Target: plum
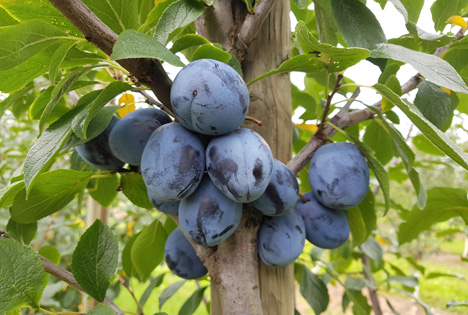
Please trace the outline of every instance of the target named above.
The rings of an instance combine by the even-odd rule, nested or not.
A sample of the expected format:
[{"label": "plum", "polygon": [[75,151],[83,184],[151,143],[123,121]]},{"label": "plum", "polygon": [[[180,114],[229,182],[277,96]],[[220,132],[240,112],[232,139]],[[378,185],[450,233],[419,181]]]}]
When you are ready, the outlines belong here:
[{"label": "plum", "polygon": [[345,210],[330,209],[318,202],[311,191],[303,195],[309,202],[304,202],[301,198],[297,202],[295,208],[301,215],[304,221],[307,240],[316,246],[326,249],[334,249],[344,244],[349,237],[350,231],[347,214]]},{"label": "plum", "polygon": [[112,130],[109,136],[109,145],[112,152],[117,158],[131,165],[140,166],[141,157],[146,144],[153,131],[162,125],[171,122],[171,120],[169,116],[161,110],[154,108],[146,108],[134,111],[123,117],[115,126]]},{"label": "plum", "polygon": [[265,191],[270,181],[273,170],[273,155],[266,141],[257,133],[250,129],[241,128],[231,133],[212,139],[208,145],[207,150],[206,164],[208,173],[214,184],[227,196],[233,200],[243,203],[251,202],[259,198]]},{"label": "plum", "polygon": [[253,201],[250,205],[265,215],[272,216],[278,216],[284,214],[294,207],[298,197],[299,189],[297,180],[294,174],[281,162],[275,159],[274,161],[272,178],[265,191],[257,200]]},{"label": "plum", "polygon": [[217,189],[208,176],[205,176],[196,191],[191,195],[180,202],[179,209],[179,220],[181,228],[187,235],[191,239],[196,243],[205,246],[214,246],[226,240],[238,227],[242,213],[242,204],[234,201],[226,197],[222,192]]},{"label": "plum", "polygon": [[166,214],[173,214],[177,215],[180,202],[181,201],[163,201],[158,199],[150,194],[149,190],[148,192],[148,196],[152,204],[157,210]]},{"label": "plum", "polygon": [[144,181],[151,195],[162,201],[171,201],[180,200],[185,198],[195,191],[203,176],[205,165],[205,153],[204,148],[200,140],[196,134],[182,127],[179,123],[173,122],[174,123],[165,124],[155,130],[149,139],[142,154],[141,165],[141,170]]},{"label": "plum", "polygon": [[366,161],[362,153],[357,147],[350,143],[337,142],[320,147],[315,153],[310,163],[308,178],[313,193],[317,200],[328,208],[345,210],[350,209],[358,205],[364,198],[367,192],[369,185],[369,169]]},{"label": "plum", "polygon": [[264,217],[257,234],[257,247],[260,258],[264,263],[270,266],[283,267],[293,263],[296,259],[302,253],[305,241],[305,230],[304,221],[299,213],[294,209],[281,216],[271,217]]},{"label": "plum", "polygon": [[170,96],[172,105],[176,116],[178,120],[185,128],[202,134],[211,135],[222,135],[233,131],[241,125],[247,114],[249,106],[249,95],[247,87],[240,75],[230,66],[219,61],[210,59],[200,59],[190,63],[179,72],[173,82]]},{"label": "plum", "polygon": [[119,121],[119,117],[113,116],[109,124],[103,132],[96,137],[85,143],[75,147],[75,149],[79,156],[89,164],[96,168],[103,170],[113,170],[120,169],[126,164],[113,155],[110,149],[108,141],[109,139],[109,135],[118,121]]},{"label": "plum", "polygon": [[180,228],[176,228],[168,237],[165,245],[164,254],[165,260],[167,265],[172,272],[179,277],[186,279],[197,279],[207,274],[207,270],[200,259],[197,255],[196,252]]}]

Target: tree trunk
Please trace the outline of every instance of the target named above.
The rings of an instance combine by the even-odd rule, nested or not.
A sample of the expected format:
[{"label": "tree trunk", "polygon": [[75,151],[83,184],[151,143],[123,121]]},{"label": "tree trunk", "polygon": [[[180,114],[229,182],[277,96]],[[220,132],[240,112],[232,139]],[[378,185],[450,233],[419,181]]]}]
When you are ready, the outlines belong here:
[{"label": "tree trunk", "polygon": [[[211,314],[269,314],[288,315],[294,313],[294,278],[292,265],[285,268],[272,268],[258,262],[258,256],[256,252],[256,233],[260,218],[249,217],[248,209],[244,209],[244,217],[238,230],[224,243],[219,245],[216,255],[216,272],[210,272],[212,279]],[[245,123],[245,127],[251,128],[260,133],[270,146],[275,158],[285,163],[291,158],[292,146],[291,102],[289,74],[272,76],[257,82],[249,87],[250,97],[250,107],[248,115],[265,122],[262,127],[255,126],[252,122]],[[244,78],[247,82],[269,70],[277,68],[280,64],[289,58],[290,50],[289,0],[277,0],[254,42],[250,46],[242,63]],[[230,48],[232,39],[229,35],[245,14],[244,3],[227,0],[218,0],[213,8],[207,10],[204,17],[197,22],[197,27],[200,33],[212,41],[221,43],[225,48]],[[261,305],[257,305],[258,294],[260,293]],[[239,303],[246,307],[241,310]],[[234,12],[233,16],[225,13]],[[228,279],[229,283],[224,282]]]}]

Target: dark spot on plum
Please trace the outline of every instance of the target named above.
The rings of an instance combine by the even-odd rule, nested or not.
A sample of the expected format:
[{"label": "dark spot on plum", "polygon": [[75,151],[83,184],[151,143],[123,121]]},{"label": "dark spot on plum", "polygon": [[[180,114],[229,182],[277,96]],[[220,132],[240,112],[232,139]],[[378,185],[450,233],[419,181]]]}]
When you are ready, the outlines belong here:
[{"label": "dark spot on plum", "polygon": [[216,130],[218,129],[214,126],[210,125],[210,129],[212,130]]},{"label": "dark spot on plum", "polygon": [[284,182],[283,181],[282,172],[281,171],[277,171],[276,174],[276,180],[279,185],[283,185]]},{"label": "dark spot on plum", "polygon": [[176,268],[177,264],[177,262],[173,260],[172,260],[171,256],[167,254],[165,257],[166,263],[169,268],[170,269],[172,270]]},{"label": "dark spot on plum", "polygon": [[291,237],[289,233],[288,232],[285,233],[287,237],[288,238],[290,239]]},{"label": "dark spot on plum", "polygon": [[321,190],[317,190],[318,195],[321,196],[323,195],[321,194],[325,193]]},{"label": "dark spot on plum", "polygon": [[279,193],[275,185],[269,185],[265,191],[266,196],[274,203],[276,209],[276,213],[274,214],[279,214],[283,208],[284,206],[284,204],[280,194]]},{"label": "dark spot on plum", "polygon": [[304,234],[304,233],[300,226],[296,225],[295,224],[295,228],[299,231],[300,234]]},{"label": "dark spot on plum", "polygon": [[255,181],[254,185],[257,186],[261,184],[263,177],[263,165],[261,159],[257,158],[254,165],[253,172],[252,172],[255,179]]},{"label": "dark spot on plum", "polygon": [[197,90],[194,90],[192,94],[194,98],[196,96],[197,96],[198,93]]},{"label": "dark spot on plum", "polygon": [[233,228],[234,228],[234,226],[236,225],[232,224],[228,226],[222,231],[218,234],[214,234],[212,238],[214,239],[220,237],[221,237],[227,233]]},{"label": "dark spot on plum", "polygon": [[273,252],[273,250],[269,245],[264,242],[263,242],[262,246],[266,251]]}]

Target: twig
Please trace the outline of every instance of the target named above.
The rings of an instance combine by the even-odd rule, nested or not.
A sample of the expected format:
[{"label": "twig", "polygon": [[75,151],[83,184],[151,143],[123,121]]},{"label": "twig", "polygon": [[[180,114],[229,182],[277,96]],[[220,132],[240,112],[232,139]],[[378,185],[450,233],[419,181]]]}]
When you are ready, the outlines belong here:
[{"label": "twig", "polygon": [[[368,288],[369,294],[371,299],[372,305],[373,310],[375,315],[381,315],[383,314],[381,308],[379,300],[378,301],[377,291],[376,289],[369,287]],[[361,259],[362,260],[363,268],[363,272],[365,279],[367,279],[372,286],[376,283],[375,282],[373,277],[371,273],[368,272],[371,270],[370,267],[369,258],[364,254]]]},{"label": "twig", "polygon": [[167,107],[163,104],[151,96],[150,94],[143,90],[139,91],[138,92],[144,96],[149,104],[156,106],[164,111],[170,115],[174,117],[175,117],[175,115],[172,110],[172,109]]},{"label": "twig", "polygon": [[137,306],[139,315],[144,315],[144,313],[141,305],[135,295],[133,291],[128,285],[124,279],[118,274],[116,274],[120,282],[127,290],[130,294],[134,300]]},{"label": "twig", "polygon": [[343,77],[344,76],[340,73],[337,77],[337,79],[335,85],[333,89],[327,97],[327,101],[323,112],[321,122],[316,133],[315,134],[316,138],[322,136],[322,134],[329,112],[332,100],[334,96],[341,86],[340,83]]},{"label": "twig", "polygon": [[[208,306],[208,302],[204,294],[202,297],[202,298],[205,305]],[[201,287],[201,285],[199,281],[195,281],[198,288],[199,290]]]},{"label": "twig", "polygon": [[[85,38],[108,55],[111,55],[115,43],[118,37],[118,35],[98,18],[81,0],[49,0],[84,36]],[[147,58],[139,58],[137,59],[124,59],[117,61],[142,83],[149,87],[155,94],[160,101],[167,107],[171,109],[170,98],[170,90],[172,82],[159,61],[155,59]]]}]

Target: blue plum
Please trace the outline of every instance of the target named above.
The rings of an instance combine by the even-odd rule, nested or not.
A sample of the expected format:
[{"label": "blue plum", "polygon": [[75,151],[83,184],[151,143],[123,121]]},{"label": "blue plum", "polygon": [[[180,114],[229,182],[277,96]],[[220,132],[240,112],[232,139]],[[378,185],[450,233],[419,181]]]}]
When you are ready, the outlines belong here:
[{"label": "blue plum", "polygon": [[294,174],[281,162],[275,159],[274,161],[272,178],[265,191],[257,200],[253,201],[250,205],[265,215],[272,216],[276,216],[283,215],[293,208],[298,198],[299,188],[297,180]]},{"label": "blue plum", "polygon": [[241,125],[247,114],[249,106],[249,93],[246,85],[238,73],[231,67],[219,61],[210,59],[201,59],[192,62],[186,66],[179,72],[174,80],[171,90],[171,102],[176,116],[180,123],[186,128],[199,133],[209,135],[222,135],[233,131]]},{"label": "blue plum", "polygon": [[308,192],[303,196],[310,201],[306,202],[300,199],[297,202],[295,208],[301,215],[304,221],[307,240],[318,247],[326,249],[334,249],[344,244],[349,237],[350,231],[347,214],[345,210],[341,210],[331,209],[324,206],[316,200],[312,192]]},{"label": "blue plum", "polygon": [[158,199],[150,194],[149,190],[148,192],[148,196],[152,204],[157,210],[166,214],[173,214],[177,215],[180,202],[181,201],[163,201]]},{"label": "blue plum", "polygon": [[214,246],[226,240],[238,227],[242,214],[242,204],[231,200],[215,187],[207,175],[205,176],[196,191],[191,195],[180,202],[179,209],[179,220],[182,230],[196,243],[205,246]]},{"label": "blue plum", "polygon": [[305,230],[304,221],[299,213],[294,209],[281,216],[271,217],[264,217],[257,234],[257,247],[260,258],[264,263],[270,266],[283,267],[293,263],[296,259],[302,253],[305,241]]},{"label": "blue plum", "polygon": [[112,130],[109,136],[109,145],[113,154],[121,160],[131,165],[140,166],[141,157],[146,144],[153,131],[162,125],[171,122],[170,118],[167,114],[160,110],[155,108],[146,108],[134,111],[123,117],[115,126]]},{"label": "blue plum", "polygon": [[329,208],[346,210],[357,206],[364,198],[367,192],[369,185],[369,169],[366,161],[362,153],[357,147],[350,143],[337,142],[320,147],[315,153],[310,163],[308,178],[313,193],[319,202]]},{"label": "blue plum", "polygon": [[172,272],[179,277],[186,279],[197,279],[207,274],[207,270],[200,259],[197,255],[194,249],[183,233],[180,228],[176,228],[168,237],[165,245],[164,254],[165,260],[167,265]]},{"label": "blue plum", "polygon": [[120,120],[115,116],[113,116],[109,124],[106,128],[101,134],[89,141],[85,143],[75,147],[76,152],[78,153],[80,157],[88,163],[96,168],[104,170],[113,170],[120,169],[124,166],[124,162],[123,162],[113,155],[110,149],[108,141],[109,139],[109,135],[116,124]]},{"label": "blue plum", "polygon": [[233,200],[244,203],[250,202],[259,198],[265,191],[271,179],[273,168],[273,155],[266,141],[258,134],[251,129],[241,128],[231,133],[212,139],[208,145],[207,150],[206,164],[208,173],[214,184],[227,196]]},{"label": "blue plum", "polygon": [[143,153],[141,161],[141,170],[144,181],[151,195],[162,201],[171,201],[180,200],[185,198],[195,191],[203,176],[205,165],[205,153],[204,148],[198,136],[194,133],[186,129],[176,122],[165,124],[155,130],[149,139]]}]

